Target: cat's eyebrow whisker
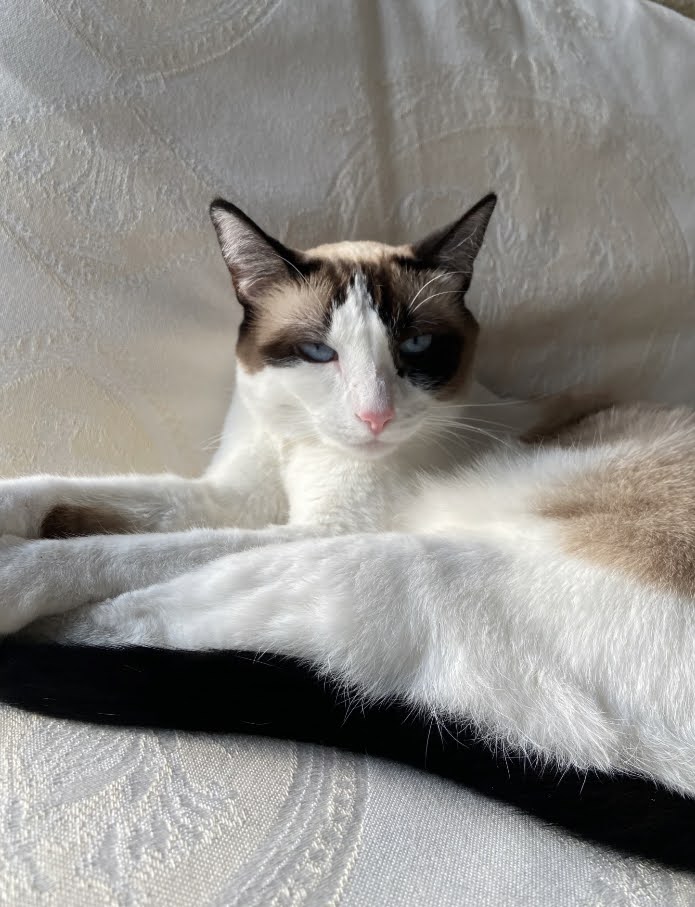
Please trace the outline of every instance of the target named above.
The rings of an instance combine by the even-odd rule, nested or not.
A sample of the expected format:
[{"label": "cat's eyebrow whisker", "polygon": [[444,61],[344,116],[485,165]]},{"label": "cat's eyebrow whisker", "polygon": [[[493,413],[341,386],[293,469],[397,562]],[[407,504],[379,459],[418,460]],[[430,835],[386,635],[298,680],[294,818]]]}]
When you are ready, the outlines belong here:
[{"label": "cat's eyebrow whisker", "polygon": [[[461,276],[467,277],[470,276],[470,272],[466,271],[456,270],[456,271],[447,269],[441,271],[436,274],[420,288],[412,299],[408,303],[409,308],[413,305],[419,296],[434,280],[441,279],[446,277]],[[459,292],[455,290],[451,292]]]},{"label": "cat's eyebrow whisker", "polygon": [[451,294],[458,294],[460,291],[457,289],[451,289],[447,290],[441,291],[429,295],[419,302],[418,305],[411,309],[410,313],[413,315],[424,305],[432,299],[440,295]]},{"label": "cat's eyebrow whisker", "polygon": [[448,276],[448,272],[438,272],[420,288],[412,299],[408,303],[409,309],[414,303],[422,292],[433,282],[438,279],[442,279],[447,276]]},{"label": "cat's eyebrow whisker", "polygon": [[307,278],[292,262],[280,255],[278,257],[297,272],[297,273],[307,286],[319,304],[323,309],[324,303],[320,298],[318,294]]}]

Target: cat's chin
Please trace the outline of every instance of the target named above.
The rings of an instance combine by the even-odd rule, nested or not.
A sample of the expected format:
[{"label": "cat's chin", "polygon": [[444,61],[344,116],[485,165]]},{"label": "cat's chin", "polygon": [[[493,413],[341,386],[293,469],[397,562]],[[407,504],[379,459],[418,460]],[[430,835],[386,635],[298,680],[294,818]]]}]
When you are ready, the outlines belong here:
[{"label": "cat's chin", "polygon": [[377,459],[386,456],[395,451],[398,445],[394,443],[375,440],[353,446],[350,449],[353,454],[361,458],[368,459]]},{"label": "cat's chin", "polygon": [[351,442],[338,441],[334,439],[326,439],[329,446],[351,456],[360,459],[378,459],[386,456],[394,452],[399,445],[397,443],[378,439],[372,439],[361,442]]}]

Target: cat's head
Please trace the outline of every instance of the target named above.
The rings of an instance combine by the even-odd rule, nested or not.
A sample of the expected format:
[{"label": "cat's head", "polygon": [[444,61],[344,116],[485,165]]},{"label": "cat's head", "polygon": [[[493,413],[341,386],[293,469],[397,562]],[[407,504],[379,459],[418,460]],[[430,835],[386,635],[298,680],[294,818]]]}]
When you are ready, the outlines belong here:
[{"label": "cat's head", "polygon": [[411,245],[392,246],[374,242],[348,242],[325,245],[306,251],[292,250],[269,236],[235,206],[219,198],[211,205],[211,217],[244,314],[237,345],[239,388],[257,412],[282,435],[315,439],[368,456],[385,454],[437,423],[438,409],[464,398],[470,377],[478,327],[464,300],[496,198],[490,193],[455,222]]}]

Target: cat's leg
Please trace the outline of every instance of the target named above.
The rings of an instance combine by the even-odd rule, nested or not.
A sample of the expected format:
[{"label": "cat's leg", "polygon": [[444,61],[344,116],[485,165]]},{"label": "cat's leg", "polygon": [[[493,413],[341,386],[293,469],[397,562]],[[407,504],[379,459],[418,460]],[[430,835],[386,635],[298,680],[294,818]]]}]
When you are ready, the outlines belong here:
[{"label": "cat's leg", "polygon": [[695,682],[691,656],[695,648],[695,608],[675,599],[626,589],[623,580],[547,553],[511,552],[483,544],[393,534],[380,537],[352,536],[275,546],[226,557],[166,583],[123,595],[74,615],[62,631],[64,639],[95,644],[139,644],[189,648],[222,648],[273,651],[306,659],[370,696],[403,698],[418,708],[470,720],[496,741],[579,767],[640,772],[695,794],[695,732],[692,720]]},{"label": "cat's leg", "polygon": [[260,530],[230,529],[203,529],[181,532],[92,536],[66,539],[29,541],[9,536],[0,539],[0,635],[14,632],[39,618],[61,614],[89,603],[99,602],[125,592],[165,581],[234,552],[311,537],[318,531],[305,526],[278,526]]},{"label": "cat's leg", "polygon": [[0,533],[27,538],[62,538],[109,533],[174,531],[197,526],[245,526],[255,528],[286,521],[287,507],[278,467],[267,444],[249,443],[229,465],[229,469],[193,480],[173,475],[130,475],[106,477],[83,477],[36,476],[0,481]]}]

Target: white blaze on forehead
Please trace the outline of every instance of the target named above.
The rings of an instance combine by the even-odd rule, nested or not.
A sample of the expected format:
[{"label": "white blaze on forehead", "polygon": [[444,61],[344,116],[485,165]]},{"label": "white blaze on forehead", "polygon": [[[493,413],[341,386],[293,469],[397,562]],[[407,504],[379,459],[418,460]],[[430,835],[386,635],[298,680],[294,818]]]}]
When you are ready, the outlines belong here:
[{"label": "white blaze on forehead", "polygon": [[396,374],[386,327],[377,313],[363,273],[356,271],[347,293],[345,302],[334,309],[327,341],[330,346],[337,351],[342,375],[355,412],[382,411],[392,405],[394,380]]}]

